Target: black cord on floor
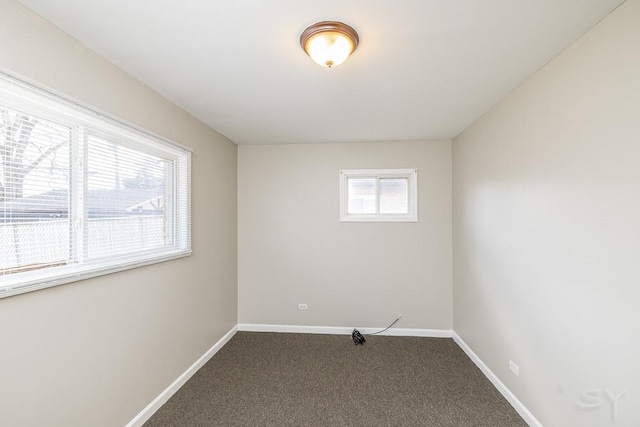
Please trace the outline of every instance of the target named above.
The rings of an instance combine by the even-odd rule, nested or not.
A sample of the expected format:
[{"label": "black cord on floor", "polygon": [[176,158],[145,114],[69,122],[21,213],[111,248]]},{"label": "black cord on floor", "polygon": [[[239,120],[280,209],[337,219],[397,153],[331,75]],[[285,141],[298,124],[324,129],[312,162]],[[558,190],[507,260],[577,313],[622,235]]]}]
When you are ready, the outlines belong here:
[{"label": "black cord on floor", "polygon": [[[352,336],[352,340],[354,341],[355,345],[363,345],[366,341],[364,335],[360,333],[357,329],[354,329],[351,336]],[[389,326],[382,330],[369,334],[367,335],[375,335],[384,332],[390,328],[398,322],[402,316],[400,314]]]}]

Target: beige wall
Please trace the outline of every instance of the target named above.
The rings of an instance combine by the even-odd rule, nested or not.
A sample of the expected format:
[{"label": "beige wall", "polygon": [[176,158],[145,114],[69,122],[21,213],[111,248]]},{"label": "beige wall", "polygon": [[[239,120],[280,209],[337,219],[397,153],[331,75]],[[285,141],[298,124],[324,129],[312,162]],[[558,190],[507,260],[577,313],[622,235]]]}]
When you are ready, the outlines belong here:
[{"label": "beige wall", "polygon": [[[403,317],[396,327],[408,328],[451,329],[451,146],[449,141],[422,141],[424,142],[299,145],[270,145],[240,146],[238,154],[239,251],[238,266],[240,323],[257,323],[294,325],[384,327],[400,313]],[[418,168],[419,186],[419,223],[340,223],[339,218],[339,170],[365,168],[414,168]],[[308,311],[298,311],[297,303],[308,303]]]},{"label": "beige wall", "polygon": [[237,323],[236,260],[236,146],[23,7],[11,0],[0,0],[0,66],[187,146],[193,149],[193,256],[0,300],[0,426],[122,426],[128,422],[178,376]]},{"label": "beige wall", "polygon": [[[545,426],[640,426],[640,309],[640,21],[640,0],[630,0],[454,140],[454,329]],[[512,359],[520,366],[520,379],[508,372],[508,359]],[[628,391],[618,400],[616,421],[613,415],[611,396],[617,397],[626,387]]]}]

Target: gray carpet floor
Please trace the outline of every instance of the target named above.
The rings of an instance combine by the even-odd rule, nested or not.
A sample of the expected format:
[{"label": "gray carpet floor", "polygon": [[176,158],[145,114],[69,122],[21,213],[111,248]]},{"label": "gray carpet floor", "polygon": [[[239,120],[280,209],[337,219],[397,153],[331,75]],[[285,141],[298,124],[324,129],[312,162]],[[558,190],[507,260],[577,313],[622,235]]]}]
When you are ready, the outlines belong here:
[{"label": "gray carpet floor", "polygon": [[144,426],[413,426],[487,426],[496,427],[528,426],[452,339],[432,338],[370,336],[364,345],[356,347],[349,336],[239,332],[162,407]]}]

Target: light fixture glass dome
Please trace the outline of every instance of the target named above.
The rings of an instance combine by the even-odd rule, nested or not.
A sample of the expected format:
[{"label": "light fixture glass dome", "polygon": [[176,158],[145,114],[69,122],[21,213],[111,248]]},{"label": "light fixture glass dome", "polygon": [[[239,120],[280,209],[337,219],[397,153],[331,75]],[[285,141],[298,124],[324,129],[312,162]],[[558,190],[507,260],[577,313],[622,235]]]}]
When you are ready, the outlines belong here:
[{"label": "light fixture glass dome", "polygon": [[340,65],[346,60],[357,47],[360,39],[354,29],[347,25],[339,22],[331,21],[324,21],[315,24],[307,28],[302,34],[300,38],[301,45],[305,52],[311,57],[313,61],[322,66],[330,68]]}]

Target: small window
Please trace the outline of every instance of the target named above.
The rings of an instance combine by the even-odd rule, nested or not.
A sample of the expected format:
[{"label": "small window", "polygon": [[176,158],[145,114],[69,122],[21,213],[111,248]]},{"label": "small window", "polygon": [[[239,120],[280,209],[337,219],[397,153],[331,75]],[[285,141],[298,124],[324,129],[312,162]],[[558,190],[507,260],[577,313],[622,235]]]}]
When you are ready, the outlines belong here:
[{"label": "small window", "polygon": [[351,221],[358,222],[417,222],[417,169],[362,169],[360,170],[340,170],[340,220],[347,222]]},{"label": "small window", "polygon": [[185,148],[91,111],[0,73],[0,298],[190,254],[190,204],[189,200],[190,152]]}]

